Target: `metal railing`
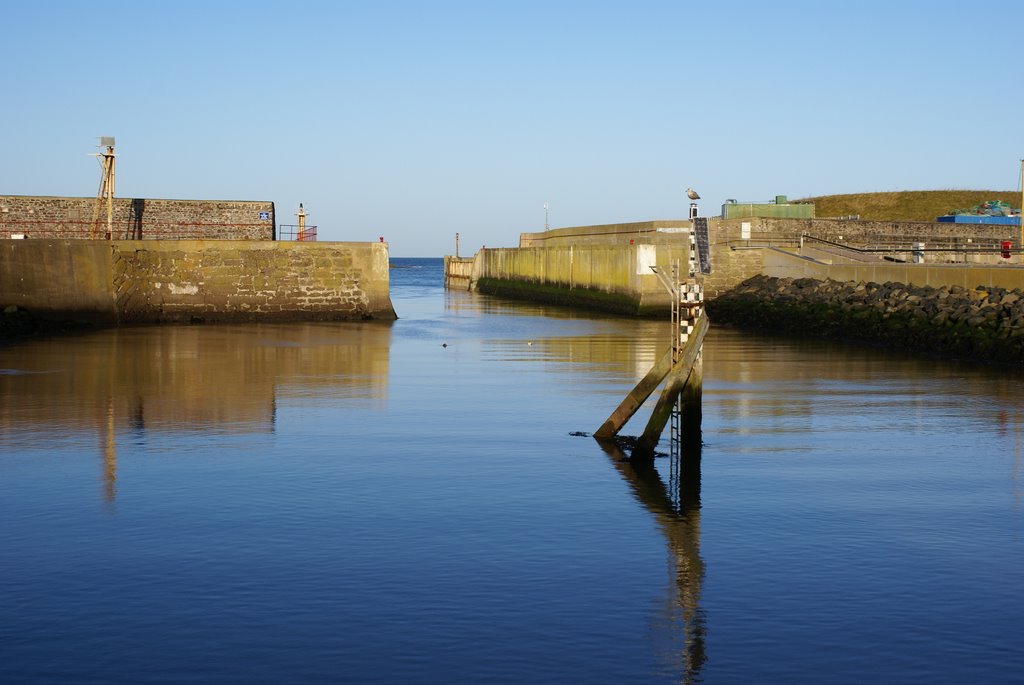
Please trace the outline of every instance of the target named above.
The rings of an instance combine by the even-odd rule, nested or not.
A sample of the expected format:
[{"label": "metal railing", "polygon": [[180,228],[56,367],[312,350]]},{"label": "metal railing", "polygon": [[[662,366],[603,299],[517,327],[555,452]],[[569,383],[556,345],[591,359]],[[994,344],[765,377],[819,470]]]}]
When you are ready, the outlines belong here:
[{"label": "metal railing", "polygon": [[280,225],[278,228],[278,240],[309,241],[317,241],[317,226],[304,226],[301,231],[298,225]]},{"label": "metal railing", "polygon": [[967,255],[998,255],[1002,260],[1012,254],[1023,254],[1024,250],[1021,246],[1004,247],[1003,240],[984,238],[967,242],[963,239],[954,237],[932,237],[927,240],[918,240],[908,243],[905,238],[899,239],[894,236],[881,236],[864,246],[855,246],[810,235],[802,234],[800,240],[801,246],[807,241],[827,246],[834,249],[867,255],[881,255],[884,260],[900,262],[907,261],[896,256],[901,253],[911,255],[928,253],[945,254],[955,258],[962,255],[963,259],[948,259],[951,263],[967,262]]}]

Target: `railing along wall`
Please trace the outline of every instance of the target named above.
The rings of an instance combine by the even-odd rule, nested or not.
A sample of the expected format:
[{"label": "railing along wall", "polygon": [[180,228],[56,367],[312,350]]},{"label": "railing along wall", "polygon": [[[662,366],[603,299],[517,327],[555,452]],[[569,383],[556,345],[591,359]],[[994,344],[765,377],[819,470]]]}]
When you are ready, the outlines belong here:
[{"label": "railing along wall", "polygon": [[317,226],[306,226],[301,229],[298,225],[280,225],[278,228],[278,239],[287,241],[290,240],[305,242],[317,241]]},{"label": "railing along wall", "polygon": [[847,254],[853,258],[881,259],[894,262],[936,262],[950,264],[982,263],[1008,266],[1013,255],[1024,254],[1024,250],[1005,241],[989,237],[942,237],[925,242],[910,242],[898,236],[879,236],[858,246],[826,239],[811,235],[802,235],[800,241],[801,248],[809,243],[823,246],[827,249]]}]

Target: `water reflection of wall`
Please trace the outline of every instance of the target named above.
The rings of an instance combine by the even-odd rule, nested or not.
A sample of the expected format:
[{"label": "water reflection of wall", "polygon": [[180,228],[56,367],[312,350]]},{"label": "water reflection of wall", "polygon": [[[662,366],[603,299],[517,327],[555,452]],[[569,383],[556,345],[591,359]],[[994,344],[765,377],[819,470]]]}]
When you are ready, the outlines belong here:
[{"label": "water reflection of wall", "polygon": [[0,407],[0,421],[6,426],[32,424],[73,427],[104,426],[111,411],[117,427],[175,430],[193,430],[211,426],[238,431],[269,430],[273,427],[275,403],[282,397],[331,393],[368,399],[385,398],[388,373],[390,326],[385,323],[355,324],[307,324],[275,325],[156,327],[116,329],[78,337],[55,338],[4,349],[0,365],[18,372],[6,378],[10,397]]},{"label": "water reflection of wall", "polygon": [[117,436],[122,431],[192,431],[212,429],[244,433],[273,431],[278,403],[287,399],[350,398],[373,402],[386,400],[391,328],[389,322],[123,328],[82,335],[35,341],[0,350],[0,369],[6,370],[0,383],[0,428],[7,434],[53,432],[95,431],[103,458],[106,498],[113,499],[116,478]]},{"label": "water reflection of wall", "polygon": [[807,418],[829,412],[831,401],[856,402],[879,409],[889,404],[898,405],[902,416],[916,416],[922,421],[935,419],[941,412],[954,410],[987,423],[996,422],[1006,428],[1020,429],[1024,415],[998,415],[994,407],[1015,404],[1020,395],[1019,382],[1005,369],[949,361],[828,341],[761,336],[732,329],[713,328],[704,347],[704,358],[713,386],[710,391],[716,402],[728,408],[726,413],[738,418],[760,416]]},{"label": "water reflection of wall", "polygon": [[[464,319],[488,318],[488,330],[482,341],[485,358],[507,362],[522,361],[530,363],[570,363],[586,365],[588,373],[579,375],[578,382],[604,385],[609,374],[637,381],[646,374],[670,345],[670,324],[669,320],[641,319],[597,315],[592,312],[580,312],[564,307],[503,299],[478,293],[448,292],[446,296],[446,309]],[[500,316],[512,319],[527,316],[537,317],[527,329],[529,337],[516,336],[517,330],[502,328]],[[579,321],[579,335],[574,329],[574,321]]]},{"label": "water reflection of wall", "polygon": [[609,374],[637,381],[646,374],[665,350],[667,343],[661,346],[648,339],[636,339],[623,334],[553,337],[526,341],[519,339],[496,339],[483,342],[485,359],[506,362],[524,361],[531,364],[544,363],[571,363],[584,366],[586,371],[573,380],[579,383],[606,386]]}]

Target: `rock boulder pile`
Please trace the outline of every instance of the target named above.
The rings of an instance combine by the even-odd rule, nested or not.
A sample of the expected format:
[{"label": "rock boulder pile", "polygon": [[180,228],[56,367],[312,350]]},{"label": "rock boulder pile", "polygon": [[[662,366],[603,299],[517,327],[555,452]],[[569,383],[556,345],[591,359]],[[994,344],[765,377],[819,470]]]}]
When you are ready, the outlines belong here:
[{"label": "rock boulder pile", "polygon": [[980,287],[970,290],[955,286],[939,288],[893,283],[821,281],[807,278],[797,279],[755,276],[707,305],[712,321],[765,330],[823,336],[950,357],[1019,364],[1024,362],[1024,290]]}]

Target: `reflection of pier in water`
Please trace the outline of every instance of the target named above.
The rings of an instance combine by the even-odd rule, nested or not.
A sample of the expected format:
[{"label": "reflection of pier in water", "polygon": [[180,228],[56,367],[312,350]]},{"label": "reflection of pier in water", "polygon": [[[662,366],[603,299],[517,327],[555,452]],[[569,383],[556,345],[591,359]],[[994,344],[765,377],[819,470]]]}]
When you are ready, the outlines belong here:
[{"label": "reflection of pier in water", "polygon": [[699,432],[699,423],[683,424],[684,413],[677,411],[673,414],[670,435],[669,476],[667,484],[656,467],[654,458],[628,458],[616,441],[597,441],[621,475],[630,485],[636,498],[652,513],[665,535],[674,567],[674,591],[669,600],[670,614],[682,625],[682,642],[678,665],[683,683],[699,682],[701,669],[705,661],[706,620],[699,603],[704,575],[704,563],[700,555],[700,528],[701,448],[699,436],[694,441],[693,426]]},{"label": "reflection of pier in water", "polygon": [[[616,440],[597,441],[625,480],[629,483],[636,498],[654,515],[667,540],[674,569],[673,589],[668,605],[671,622],[682,626],[681,650],[671,656],[673,671],[681,672],[681,683],[698,682],[705,658],[706,621],[699,604],[705,566],[700,556],[700,396],[700,382],[695,382],[677,400],[688,405],[686,414],[676,410],[671,419],[669,471],[667,483],[658,471],[653,458],[629,458]],[[575,380],[605,390],[607,375],[642,378],[657,360],[670,333],[662,321],[607,319],[608,331],[594,333],[594,314],[578,314],[572,310],[533,303],[511,302],[474,293],[447,291],[446,307],[463,317],[507,315],[511,318],[531,313],[551,320],[551,335],[527,340],[514,337],[499,325],[488,324],[507,335],[483,339],[484,357],[506,362],[587,364],[588,372]],[[578,317],[586,330],[575,336],[572,323]],[[530,329],[533,336],[538,333],[536,324]]]},{"label": "reflection of pier in water", "polygon": [[299,403],[319,397],[357,401],[363,406],[384,405],[387,396],[391,327],[387,322],[365,323],[326,323],[139,327],[101,331],[69,340],[61,337],[5,350],[6,363],[18,369],[20,374],[9,377],[19,401],[0,404],[0,428],[13,434],[49,432],[54,424],[70,430],[95,431],[102,460],[104,498],[111,502],[116,496],[118,435],[215,430],[233,433],[272,433],[279,403],[283,400]]},{"label": "reflection of pier in water", "polygon": [[[476,292],[446,291],[445,308],[463,328],[471,329],[477,325],[485,326],[480,337],[485,361],[523,362],[525,366],[550,363],[588,364],[589,373],[576,375],[574,382],[592,385],[600,391],[615,395],[605,387],[608,374],[640,380],[663,350],[670,335],[663,322],[650,319],[626,319],[610,316],[603,320],[593,312],[579,312],[568,308],[516,300],[510,301]],[[534,317],[518,338],[516,325],[525,315]],[[507,318],[509,326],[502,325]]]}]

